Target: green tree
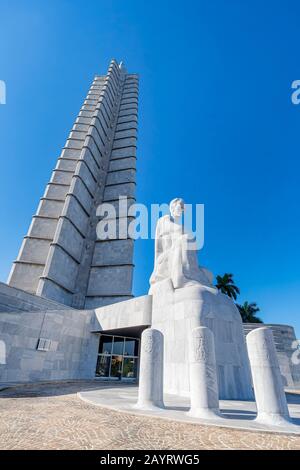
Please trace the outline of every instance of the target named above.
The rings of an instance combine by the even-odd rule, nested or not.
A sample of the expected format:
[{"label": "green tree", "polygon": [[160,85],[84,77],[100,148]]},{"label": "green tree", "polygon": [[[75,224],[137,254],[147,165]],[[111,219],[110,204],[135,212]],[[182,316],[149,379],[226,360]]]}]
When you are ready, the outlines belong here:
[{"label": "green tree", "polygon": [[249,303],[247,301],[242,305],[236,304],[241,316],[244,323],[263,323],[263,322],[260,318],[256,316],[256,313],[260,311],[260,310],[256,303],[255,302]]},{"label": "green tree", "polygon": [[217,280],[216,286],[220,292],[221,291],[224,294],[235,300],[236,300],[237,296],[240,292],[239,288],[236,286],[233,280],[233,274],[227,273],[226,273],[222,276],[218,275],[217,277],[216,275],[216,282]]}]

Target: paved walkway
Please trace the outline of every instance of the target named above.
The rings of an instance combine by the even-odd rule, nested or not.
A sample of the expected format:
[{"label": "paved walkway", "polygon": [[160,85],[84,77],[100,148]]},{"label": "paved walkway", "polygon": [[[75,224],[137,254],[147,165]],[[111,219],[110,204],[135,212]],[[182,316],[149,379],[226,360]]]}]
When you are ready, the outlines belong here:
[{"label": "paved walkway", "polygon": [[219,403],[221,413],[220,417],[212,417],[208,420],[204,418],[197,418],[189,416],[188,412],[190,408],[190,399],[186,397],[164,394],[164,409],[156,408],[150,410],[140,409],[135,406],[138,400],[138,386],[120,383],[108,384],[101,389],[83,391],[78,393],[79,397],[88,403],[95,406],[106,407],[113,410],[147,417],[173,420],[190,424],[212,425],[236,429],[262,431],[281,432],[287,434],[296,434],[300,437],[300,395],[296,394],[287,394],[289,411],[292,423],[283,421],[280,426],[268,425],[265,423],[260,423],[255,420],[257,413],[255,401],[220,400]]},{"label": "paved walkway", "polygon": [[300,449],[300,437],[295,436],[236,430],[183,423],[133,415],[118,412],[90,405],[80,400],[76,392],[101,388],[101,384],[93,382],[39,384],[0,391],[0,449],[147,449],[190,449],[194,450],[203,449]]}]

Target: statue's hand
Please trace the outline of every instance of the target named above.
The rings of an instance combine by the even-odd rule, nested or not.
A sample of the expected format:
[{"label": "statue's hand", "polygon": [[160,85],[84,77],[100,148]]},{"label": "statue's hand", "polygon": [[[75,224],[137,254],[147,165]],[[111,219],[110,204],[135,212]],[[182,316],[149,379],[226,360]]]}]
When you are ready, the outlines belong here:
[{"label": "statue's hand", "polygon": [[188,245],[191,241],[189,234],[181,234],[175,239],[174,244],[183,246],[188,247]]}]

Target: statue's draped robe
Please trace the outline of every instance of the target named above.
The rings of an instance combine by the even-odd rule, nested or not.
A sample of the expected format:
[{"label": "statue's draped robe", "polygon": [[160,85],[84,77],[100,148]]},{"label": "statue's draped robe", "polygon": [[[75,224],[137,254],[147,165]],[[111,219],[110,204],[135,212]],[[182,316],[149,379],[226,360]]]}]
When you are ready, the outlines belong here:
[{"label": "statue's draped robe", "polygon": [[204,269],[198,266],[197,251],[195,246],[195,242],[189,239],[189,235],[185,233],[183,226],[169,215],[160,218],[157,223],[155,241],[155,259],[154,270],[149,281],[151,285],[166,279],[171,279],[174,288],[178,288],[197,283],[208,286],[211,285],[210,273]]}]

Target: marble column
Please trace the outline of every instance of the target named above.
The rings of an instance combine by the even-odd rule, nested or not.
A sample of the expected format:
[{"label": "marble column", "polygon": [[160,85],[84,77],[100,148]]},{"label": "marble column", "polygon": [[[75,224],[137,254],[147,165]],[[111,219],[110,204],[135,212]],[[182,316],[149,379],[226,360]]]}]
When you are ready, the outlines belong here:
[{"label": "marble column", "polygon": [[257,421],[272,425],[276,425],[285,424],[290,421],[288,408],[278,362],[272,331],[268,327],[263,327],[254,330],[248,334],[246,338],[252,374],[257,410]]},{"label": "marble column", "polygon": [[213,334],[208,327],[197,327],[192,330],[189,346],[189,365],[190,387],[190,393],[191,407],[188,413],[191,416],[207,419],[215,418],[219,416],[219,402],[215,352],[214,339]]},{"label": "marble column", "polygon": [[164,407],[163,398],[163,336],[161,332],[155,329],[149,328],[142,333],[141,340],[140,370],[139,379],[138,401],[136,405],[137,408],[150,409],[158,407],[162,408]]}]

